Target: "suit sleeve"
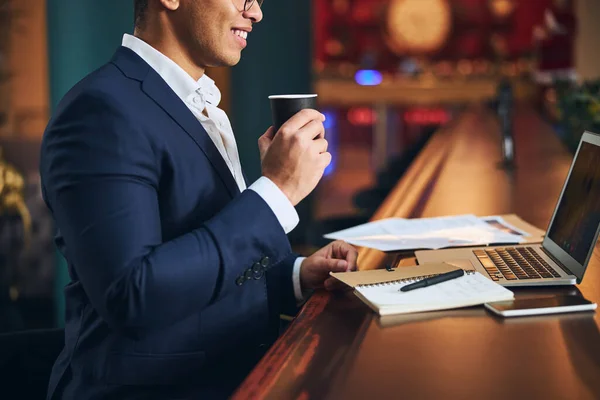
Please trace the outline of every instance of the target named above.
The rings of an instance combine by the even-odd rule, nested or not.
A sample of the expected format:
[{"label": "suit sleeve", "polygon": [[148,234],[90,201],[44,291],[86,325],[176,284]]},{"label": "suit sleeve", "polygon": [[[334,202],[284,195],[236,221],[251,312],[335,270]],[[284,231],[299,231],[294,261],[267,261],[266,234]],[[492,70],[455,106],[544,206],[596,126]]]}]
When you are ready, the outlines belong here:
[{"label": "suit sleeve", "polygon": [[292,275],[295,260],[300,256],[292,252],[283,261],[279,267],[268,272],[269,288],[269,300],[272,314],[284,314],[289,316],[293,316],[297,314],[300,308],[294,292]]},{"label": "suit sleeve", "polygon": [[240,279],[252,264],[269,257],[271,265],[281,264],[291,253],[289,242],[277,219],[266,203],[254,191],[246,190],[219,213],[196,230],[164,243],[161,236],[161,218],[157,192],[160,178],[160,155],[146,136],[140,133],[110,100],[102,94],[86,94],[63,109],[49,125],[44,137],[40,166],[44,193],[65,244],[67,258],[95,309],[113,328],[126,331],[166,326],[200,311],[215,301],[243,289]]}]

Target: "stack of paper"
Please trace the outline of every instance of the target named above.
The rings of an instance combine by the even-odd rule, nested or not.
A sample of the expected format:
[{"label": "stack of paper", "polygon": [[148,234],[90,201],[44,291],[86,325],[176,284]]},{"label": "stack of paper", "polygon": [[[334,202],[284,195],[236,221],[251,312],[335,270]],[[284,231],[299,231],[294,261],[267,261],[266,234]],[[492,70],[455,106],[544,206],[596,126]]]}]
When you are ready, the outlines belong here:
[{"label": "stack of paper", "polygon": [[497,216],[479,218],[473,215],[463,215],[446,217],[411,219],[393,218],[380,220],[325,235],[326,239],[343,240],[357,246],[374,248],[383,251],[390,251],[424,249],[436,249],[448,247],[475,246],[498,243],[507,244],[515,244],[524,242],[527,233],[507,223]]}]

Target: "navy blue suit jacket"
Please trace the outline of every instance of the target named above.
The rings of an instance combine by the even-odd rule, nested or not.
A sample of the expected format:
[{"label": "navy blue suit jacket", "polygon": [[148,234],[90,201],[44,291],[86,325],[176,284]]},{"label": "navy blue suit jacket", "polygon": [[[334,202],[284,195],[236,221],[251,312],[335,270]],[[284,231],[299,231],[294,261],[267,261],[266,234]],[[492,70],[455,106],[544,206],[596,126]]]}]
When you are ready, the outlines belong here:
[{"label": "navy blue suit jacket", "polygon": [[49,386],[49,397],[82,399],[113,396],[150,398],[150,392],[162,399],[182,388],[220,386],[222,380],[239,381],[277,336],[278,314],[295,310],[295,302],[291,277],[294,259],[288,239],[271,209],[258,194],[248,189],[241,194],[228,167],[200,123],[166,83],[149,65],[128,48],[119,48],[112,61],[82,80],[63,98],[45,132],[41,152],[42,192],[58,226],[57,245],[67,261],[72,282],[65,288],[66,308],[66,344],[54,367]]}]

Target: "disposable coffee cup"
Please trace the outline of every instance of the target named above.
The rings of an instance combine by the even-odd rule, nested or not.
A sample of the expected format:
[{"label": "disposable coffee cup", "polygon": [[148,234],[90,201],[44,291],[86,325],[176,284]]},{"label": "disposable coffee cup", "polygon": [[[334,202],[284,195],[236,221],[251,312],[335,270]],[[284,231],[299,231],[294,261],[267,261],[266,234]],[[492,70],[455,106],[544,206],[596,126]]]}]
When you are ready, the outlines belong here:
[{"label": "disposable coffee cup", "polygon": [[286,122],[293,116],[303,109],[316,109],[316,104],[317,94],[295,94],[291,95],[275,95],[269,96],[271,106],[273,126],[276,132],[278,132],[282,125]]}]

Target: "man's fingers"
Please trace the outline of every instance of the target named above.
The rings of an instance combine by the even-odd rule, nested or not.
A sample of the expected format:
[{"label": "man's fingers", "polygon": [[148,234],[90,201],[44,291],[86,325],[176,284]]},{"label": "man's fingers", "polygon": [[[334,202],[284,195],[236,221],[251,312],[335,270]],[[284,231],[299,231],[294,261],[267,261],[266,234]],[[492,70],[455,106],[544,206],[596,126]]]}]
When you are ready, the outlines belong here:
[{"label": "man's fingers", "polygon": [[261,136],[267,138],[271,140],[274,138],[276,132],[275,131],[273,126],[270,126],[266,132]]},{"label": "man's fingers", "polygon": [[321,267],[328,271],[335,272],[345,272],[347,269],[348,265],[347,261],[342,259],[338,259],[324,258],[321,262]]},{"label": "man's fingers", "polygon": [[316,139],[323,139],[324,133],[324,128],[323,124],[321,120],[312,120],[300,129],[296,133],[299,139],[309,141]]},{"label": "man's fingers", "polygon": [[346,248],[347,246],[346,253],[346,260],[348,264],[347,270],[349,271],[353,271],[357,270],[357,266],[358,252],[354,247],[346,243],[345,244]]},{"label": "man's fingers", "polygon": [[335,241],[334,244],[334,256],[337,258],[342,258],[346,260],[348,265],[348,271],[353,271],[357,269],[357,264],[358,252],[355,247],[343,241]]},{"label": "man's fingers", "polygon": [[318,153],[323,153],[327,152],[328,147],[328,143],[326,139],[318,138],[320,139],[315,139],[312,144],[312,147],[318,151]]},{"label": "man's fingers", "polygon": [[274,137],[275,131],[274,133],[274,128],[271,126],[258,140],[259,148],[261,148],[266,145],[267,147],[271,143]]},{"label": "man's fingers", "polygon": [[332,156],[331,154],[327,152],[324,152],[319,155],[319,160],[320,164],[324,170],[327,166],[329,166],[332,160]]},{"label": "man's fingers", "polygon": [[[322,125],[325,118],[321,113],[316,110],[312,109],[304,109],[296,114],[285,123],[283,125],[280,130],[284,135],[290,135],[297,134],[297,132],[301,130],[311,123],[316,122]],[[318,129],[311,138],[311,139],[322,133],[323,129]],[[309,135],[311,134],[306,132],[304,133]]]},{"label": "man's fingers", "polygon": [[271,145],[273,140],[274,134],[275,133],[273,127],[270,127],[258,140],[259,154],[260,152],[261,160],[262,160]]}]

